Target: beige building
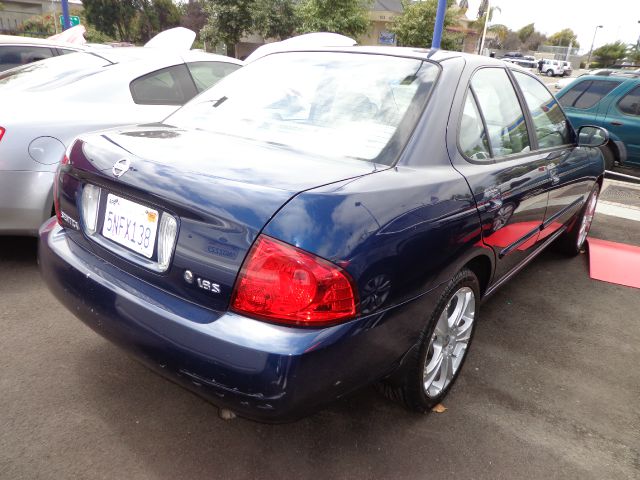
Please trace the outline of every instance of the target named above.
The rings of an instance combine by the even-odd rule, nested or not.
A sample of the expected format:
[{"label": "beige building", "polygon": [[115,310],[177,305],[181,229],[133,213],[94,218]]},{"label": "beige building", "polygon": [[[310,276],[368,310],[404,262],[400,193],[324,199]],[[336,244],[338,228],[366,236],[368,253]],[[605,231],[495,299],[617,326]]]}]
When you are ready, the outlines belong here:
[{"label": "beige building", "polygon": [[400,0],[375,0],[370,10],[369,15],[371,22],[371,29],[367,34],[359,38],[359,44],[364,45],[397,45],[396,35],[390,31],[390,27],[395,17],[402,14],[403,10],[402,4]]},{"label": "beige building", "polygon": [[[61,4],[60,0],[21,0],[17,1],[11,0],[0,0],[2,7],[0,11],[0,33],[13,33],[21,26],[23,22],[34,16],[40,15],[53,14],[57,17],[61,14]],[[68,0],[69,8],[75,10],[83,8],[81,0]]]}]

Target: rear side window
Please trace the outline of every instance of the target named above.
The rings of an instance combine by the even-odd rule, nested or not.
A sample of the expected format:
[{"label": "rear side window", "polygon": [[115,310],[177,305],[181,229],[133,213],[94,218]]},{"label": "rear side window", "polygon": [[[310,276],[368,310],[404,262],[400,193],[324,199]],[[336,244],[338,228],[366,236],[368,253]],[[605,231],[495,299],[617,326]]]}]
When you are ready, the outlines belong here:
[{"label": "rear side window", "polygon": [[14,45],[10,46],[0,46],[0,68],[4,70],[37,61],[52,57],[54,54],[50,48],[46,47],[25,46],[19,45]]},{"label": "rear side window", "polygon": [[490,147],[494,157],[500,157],[530,150],[530,143],[523,112],[512,84],[505,70],[500,68],[484,68],[476,72],[471,82],[471,86],[479,104],[479,108],[485,120]]},{"label": "rear side window", "polygon": [[222,78],[241,67],[240,65],[224,62],[194,62],[186,64],[187,65],[196,85],[199,93],[207,89],[216,83]]},{"label": "rear side window", "polygon": [[628,115],[640,116],[640,84],[632,90],[623,97],[618,103],[618,108],[624,113]]},{"label": "rear side window", "polygon": [[538,140],[539,148],[543,149],[570,143],[569,126],[566,118],[559,106],[557,101],[539,81],[525,74],[514,71],[514,75],[517,81],[520,86],[533,119],[534,126]]},{"label": "rear side window", "polygon": [[155,105],[182,105],[195,96],[197,92],[188,70],[184,64],[178,65],[158,70],[140,77],[132,81],[130,85],[130,89],[133,100],[136,104]]},{"label": "rear side window", "polygon": [[587,80],[579,83],[571,88],[560,100],[561,105],[565,107],[571,107],[579,109],[587,109],[592,107],[622,82],[618,81],[593,80]]}]

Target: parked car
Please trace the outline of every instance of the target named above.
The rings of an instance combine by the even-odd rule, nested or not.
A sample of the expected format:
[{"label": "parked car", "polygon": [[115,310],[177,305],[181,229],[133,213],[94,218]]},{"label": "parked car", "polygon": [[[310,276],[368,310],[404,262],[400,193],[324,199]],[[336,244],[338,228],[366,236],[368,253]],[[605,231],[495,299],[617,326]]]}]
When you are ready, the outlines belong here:
[{"label": "parked car", "polygon": [[516,64],[522,67],[530,69],[535,68],[537,68],[537,63],[535,60],[531,60],[526,58],[508,58],[506,57],[502,59],[508,62]]},{"label": "parked car", "polygon": [[578,78],[586,75],[607,76],[619,74],[620,72],[619,70],[603,69],[595,69],[588,72],[582,74],[577,77],[573,78],[561,78],[554,84],[554,88],[558,90],[562,89],[570,84]]},{"label": "parked car", "polygon": [[596,125],[604,127],[610,132],[610,140],[602,149],[607,169],[611,169],[615,163],[640,165],[640,76],[631,74],[613,74],[609,76],[601,76],[591,75],[580,77],[573,83],[559,92],[557,97],[575,128],[585,125]]},{"label": "parked car", "polygon": [[22,65],[69,53],[88,50],[88,48],[81,45],[72,44],[27,37],[4,35],[0,35],[0,72]]},{"label": "parked car", "polygon": [[542,67],[541,72],[550,77],[559,76],[570,76],[572,73],[572,68],[569,62],[559,60],[543,59]]},{"label": "parked car", "polygon": [[389,47],[343,47],[283,52],[267,55],[238,70],[158,124],[119,128],[80,136],[59,166],[56,182],[56,216],[41,227],[39,259],[44,279],[53,293],[89,327],[132,352],[153,369],[218,404],[244,416],[263,421],[293,420],[362,386],[381,380],[381,390],[411,409],[424,413],[444,398],[460,372],[478,323],[481,302],[553,241],[572,255],[582,248],[592,220],[604,171],[601,152],[595,147],[606,140],[606,130],[584,126],[576,134],[554,98],[536,76],[498,60],[468,54]]},{"label": "parked car", "polygon": [[230,72],[240,67],[242,62],[228,57],[188,51],[182,53],[161,49],[137,48],[112,48],[103,50],[60,56],[0,73],[0,159],[0,234],[23,235],[35,235],[43,221],[51,216],[53,209],[53,176],[59,160],[74,137],[81,133],[126,124],[159,121]]}]

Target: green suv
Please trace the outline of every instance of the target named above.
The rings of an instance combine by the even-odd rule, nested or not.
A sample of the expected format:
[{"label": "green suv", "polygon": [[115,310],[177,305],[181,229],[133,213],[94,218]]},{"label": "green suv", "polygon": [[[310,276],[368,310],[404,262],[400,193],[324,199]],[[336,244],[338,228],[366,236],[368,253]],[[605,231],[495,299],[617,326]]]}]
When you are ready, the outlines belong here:
[{"label": "green suv", "polygon": [[564,109],[575,129],[585,125],[594,125],[606,128],[610,134],[610,140],[607,145],[602,147],[606,169],[610,170],[616,162],[623,164],[640,166],[640,74],[630,73],[622,73],[606,77],[591,75],[582,76],[559,92],[556,96]]}]

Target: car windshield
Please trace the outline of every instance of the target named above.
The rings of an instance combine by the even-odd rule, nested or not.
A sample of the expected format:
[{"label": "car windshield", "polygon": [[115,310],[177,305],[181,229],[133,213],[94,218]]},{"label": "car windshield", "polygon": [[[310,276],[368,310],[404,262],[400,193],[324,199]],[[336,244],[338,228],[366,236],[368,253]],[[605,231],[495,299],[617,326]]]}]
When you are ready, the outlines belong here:
[{"label": "car windshield", "polygon": [[70,84],[88,76],[101,72],[105,66],[112,65],[109,61],[93,53],[79,52],[55,57],[16,68],[0,73],[0,86],[3,92],[14,90],[35,92],[49,90]]},{"label": "car windshield", "polygon": [[227,134],[333,158],[347,157],[387,164],[392,164],[411,133],[440,70],[435,64],[417,59],[372,54],[333,52],[288,52],[266,56],[238,70],[190,102],[164,121],[170,125]]}]

